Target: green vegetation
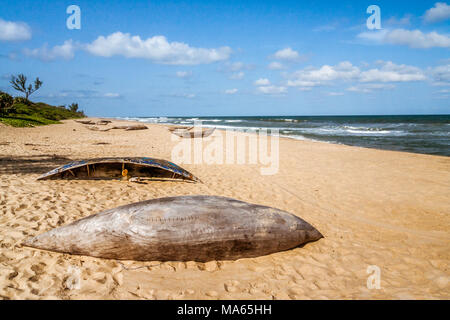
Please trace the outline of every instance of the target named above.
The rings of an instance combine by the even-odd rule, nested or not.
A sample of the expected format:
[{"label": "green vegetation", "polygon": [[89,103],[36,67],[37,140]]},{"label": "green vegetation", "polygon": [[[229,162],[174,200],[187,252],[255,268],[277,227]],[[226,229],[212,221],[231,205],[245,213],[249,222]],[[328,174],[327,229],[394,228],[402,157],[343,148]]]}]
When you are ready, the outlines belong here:
[{"label": "green vegetation", "polygon": [[15,97],[13,100],[15,105],[16,104],[23,104],[28,105],[28,106],[32,104],[33,103],[29,100],[23,97]]},{"label": "green vegetation", "polygon": [[7,93],[0,91],[0,115],[3,114],[10,112],[14,101],[12,96]]},{"label": "green vegetation", "polygon": [[68,106],[69,110],[73,112],[77,112],[78,110],[78,103],[72,103],[72,104]]},{"label": "green vegetation", "polygon": [[0,122],[16,127],[31,127],[41,125],[56,124],[61,120],[86,117],[82,111],[78,111],[78,103],[73,103],[66,108],[65,106],[53,106],[40,102],[35,104],[27,98],[42,86],[43,82],[36,78],[34,85],[26,85],[27,78],[22,73],[16,77],[12,75],[11,84],[14,89],[19,91],[25,93],[25,97],[13,97],[7,93],[0,91]]},{"label": "green vegetation", "polygon": [[57,124],[61,120],[86,117],[83,112],[74,112],[62,107],[56,107],[41,102],[39,103],[31,103],[32,104],[28,105],[21,103],[13,103],[11,112],[0,114],[0,122],[16,127],[28,127],[51,124]]}]

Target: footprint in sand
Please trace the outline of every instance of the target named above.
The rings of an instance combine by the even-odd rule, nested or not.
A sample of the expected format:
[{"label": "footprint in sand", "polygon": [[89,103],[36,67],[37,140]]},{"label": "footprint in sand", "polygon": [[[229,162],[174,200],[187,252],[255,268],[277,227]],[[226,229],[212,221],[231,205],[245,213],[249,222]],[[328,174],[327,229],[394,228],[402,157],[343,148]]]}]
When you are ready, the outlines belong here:
[{"label": "footprint in sand", "polygon": [[[81,288],[81,271],[78,267],[74,266],[69,266],[66,277],[65,278],[63,282],[63,287],[68,290],[77,290]],[[106,276],[105,279],[106,281]]]},{"label": "footprint in sand", "polygon": [[112,276],[112,277],[115,283],[120,286],[123,284],[123,274],[121,273],[117,273]]},{"label": "footprint in sand", "polygon": [[20,205],[20,206],[16,208],[16,211],[22,210],[27,208],[29,206],[27,204],[23,203],[21,204]]},{"label": "footprint in sand", "polygon": [[186,289],[188,290],[185,290],[185,294],[189,295],[193,295],[195,292],[195,290],[190,289]]},{"label": "footprint in sand", "polygon": [[180,292],[170,293],[167,298],[169,300],[176,300],[183,299],[184,297],[184,292],[182,291],[178,291]]},{"label": "footprint in sand", "polygon": [[225,290],[230,293],[237,292],[239,290],[238,286],[240,283],[239,281],[235,280],[229,280],[231,281],[227,281],[224,285]]},{"label": "footprint in sand", "polygon": [[17,271],[14,271],[10,273],[7,278],[11,281],[16,278],[19,274]]},{"label": "footprint in sand", "polygon": [[293,286],[288,289],[288,295],[293,299],[298,299],[300,297],[305,295],[305,292],[301,287],[297,286]]},{"label": "footprint in sand", "polygon": [[213,290],[209,291],[205,293],[206,296],[214,298],[218,296],[218,292],[217,292]]},{"label": "footprint in sand", "polygon": [[211,272],[215,271],[219,269],[219,266],[217,262],[215,261],[208,261],[210,262],[202,263],[197,263],[197,266],[199,270]]}]

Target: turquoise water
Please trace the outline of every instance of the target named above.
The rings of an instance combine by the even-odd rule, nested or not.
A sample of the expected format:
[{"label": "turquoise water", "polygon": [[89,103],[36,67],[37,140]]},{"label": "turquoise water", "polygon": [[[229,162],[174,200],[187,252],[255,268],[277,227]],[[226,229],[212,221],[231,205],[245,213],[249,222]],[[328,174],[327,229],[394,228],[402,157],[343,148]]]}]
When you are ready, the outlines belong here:
[{"label": "turquoise water", "polygon": [[196,120],[202,120],[203,126],[223,128],[229,127],[239,129],[258,129],[263,128],[279,130],[280,135],[301,140],[310,140],[364,147],[382,149],[428,154],[450,156],[450,115],[421,115],[399,116],[302,116],[258,117],[200,117],[196,118],[182,117],[149,117],[127,118],[143,122],[184,125],[192,124]]}]

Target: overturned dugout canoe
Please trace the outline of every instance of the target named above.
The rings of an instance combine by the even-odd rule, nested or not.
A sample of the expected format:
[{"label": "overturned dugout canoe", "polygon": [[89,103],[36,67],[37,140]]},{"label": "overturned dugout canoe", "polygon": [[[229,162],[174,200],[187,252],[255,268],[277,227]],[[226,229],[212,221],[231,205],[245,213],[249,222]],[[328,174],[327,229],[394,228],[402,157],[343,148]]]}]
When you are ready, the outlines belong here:
[{"label": "overturned dugout canoe", "polygon": [[100,125],[109,125],[107,124],[112,123],[112,121],[108,120],[100,120],[95,124]]},{"label": "overturned dugout canoe", "polygon": [[113,179],[127,177],[134,177],[160,179],[169,179],[193,181],[198,181],[200,180],[186,170],[171,162],[159,159],[144,157],[130,157],[126,158],[97,158],[86,160],[74,161],[53,170],[40,176],[37,180],[52,179]]},{"label": "overturned dugout canoe", "polygon": [[182,138],[205,138],[209,136],[214,132],[216,128],[209,128],[202,131],[196,131],[178,130],[174,130],[170,132]]},{"label": "overturned dugout canoe", "polygon": [[93,126],[87,127],[88,130],[95,131],[106,132],[111,130],[111,128],[101,129],[97,127]]},{"label": "overturned dugout canoe", "polygon": [[122,125],[118,126],[114,126],[110,129],[124,129],[125,131],[138,130],[144,130],[148,129],[148,127],[144,125]]},{"label": "overturned dugout canoe", "polygon": [[95,125],[95,122],[94,122],[90,120],[74,120],[78,123],[84,124],[87,125]]},{"label": "overturned dugout canoe", "polygon": [[194,126],[172,126],[167,129],[171,132],[177,130],[183,130],[188,131],[194,128]]},{"label": "overturned dugout canoe", "polygon": [[260,256],[291,249],[311,241],[316,241],[323,237],[321,233],[308,223],[295,215],[273,208],[248,203],[229,198],[213,196],[182,196],[156,199],[130,204],[98,213],[26,240],[23,245],[40,249],[65,253],[111,259],[147,261],[195,261],[204,262],[214,260],[232,260]]},{"label": "overturned dugout canoe", "polygon": [[131,125],[133,126],[128,126],[125,130],[125,131],[140,130],[144,130],[148,129],[148,127],[144,125]]}]

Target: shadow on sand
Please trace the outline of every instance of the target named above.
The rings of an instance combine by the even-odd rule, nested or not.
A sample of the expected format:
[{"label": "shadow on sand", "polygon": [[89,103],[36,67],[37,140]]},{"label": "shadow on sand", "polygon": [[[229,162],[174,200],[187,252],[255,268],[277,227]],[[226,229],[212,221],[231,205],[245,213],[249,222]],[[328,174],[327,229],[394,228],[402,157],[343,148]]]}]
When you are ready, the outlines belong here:
[{"label": "shadow on sand", "polygon": [[46,154],[44,155],[18,156],[0,156],[0,175],[9,174],[42,174],[47,172],[55,168],[72,161],[71,159],[65,157],[54,155],[50,155]]}]

